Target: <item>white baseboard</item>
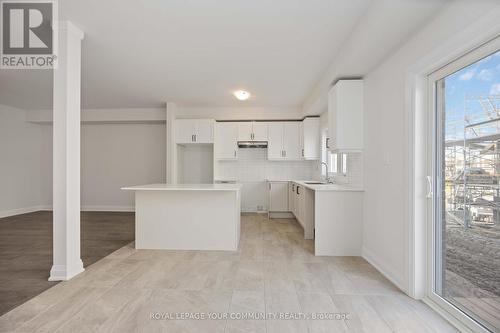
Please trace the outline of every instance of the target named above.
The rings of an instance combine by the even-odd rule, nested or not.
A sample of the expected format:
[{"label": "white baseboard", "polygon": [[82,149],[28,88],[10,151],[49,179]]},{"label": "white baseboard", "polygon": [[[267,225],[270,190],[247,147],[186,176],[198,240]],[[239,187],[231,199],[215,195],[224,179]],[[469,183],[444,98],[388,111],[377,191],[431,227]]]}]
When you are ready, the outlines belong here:
[{"label": "white baseboard", "polygon": [[87,205],[85,206],[81,206],[81,211],[90,211],[109,212],[135,212],[135,206],[109,206],[91,205]]},{"label": "white baseboard", "polygon": [[80,258],[76,264],[77,265],[73,265],[74,267],[69,268],[68,266],[64,265],[53,265],[51,269],[50,274],[48,281],[67,281],[84,271],[83,263],[81,259]]},{"label": "white baseboard", "polygon": [[241,213],[250,214],[268,214],[268,212],[267,211],[263,211],[249,210],[241,210]]},{"label": "white baseboard", "polygon": [[379,271],[383,275],[405,293],[408,294],[407,287],[404,282],[398,276],[397,272],[395,271],[387,265],[377,256],[371,251],[364,247],[362,249],[362,257]]},{"label": "white baseboard", "polygon": [[270,218],[277,219],[287,219],[294,218],[294,217],[293,213],[289,212],[270,212],[269,215]]},{"label": "white baseboard", "polygon": [[[37,206],[27,207],[14,209],[10,210],[0,211],[0,218],[14,216],[29,213],[40,211],[48,211],[52,210],[52,205],[39,205]],[[110,212],[135,212],[135,206],[82,206],[80,211],[89,211]]]},{"label": "white baseboard", "polygon": [[20,208],[10,210],[0,211],[0,218],[8,217],[18,215],[35,212],[38,211],[49,210],[53,209],[48,205],[37,205],[39,206],[35,206]]}]

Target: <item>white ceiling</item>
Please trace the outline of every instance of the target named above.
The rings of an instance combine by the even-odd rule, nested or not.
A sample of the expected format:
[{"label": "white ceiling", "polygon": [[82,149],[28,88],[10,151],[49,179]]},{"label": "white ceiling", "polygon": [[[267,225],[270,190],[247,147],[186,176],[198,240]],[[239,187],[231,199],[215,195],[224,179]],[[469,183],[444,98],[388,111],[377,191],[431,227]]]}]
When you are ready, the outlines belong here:
[{"label": "white ceiling", "polygon": [[[301,105],[313,89],[356,26],[361,23],[365,14],[372,9],[370,0],[153,0],[147,1],[127,0],[59,0],[59,15],[62,20],[71,20],[86,33],[82,48],[82,107],[87,108],[155,107],[162,106],[166,100],[189,106],[259,106],[296,107]],[[27,109],[51,108],[52,81],[50,71],[0,70],[0,103]],[[238,89],[246,89],[252,93],[252,98],[245,102],[237,101],[230,93]],[[404,16],[417,15],[409,11],[398,13],[401,24],[405,24]],[[443,1],[425,0],[437,4]],[[390,0],[397,2],[418,0]],[[385,38],[374,34],[373,38]]]}]

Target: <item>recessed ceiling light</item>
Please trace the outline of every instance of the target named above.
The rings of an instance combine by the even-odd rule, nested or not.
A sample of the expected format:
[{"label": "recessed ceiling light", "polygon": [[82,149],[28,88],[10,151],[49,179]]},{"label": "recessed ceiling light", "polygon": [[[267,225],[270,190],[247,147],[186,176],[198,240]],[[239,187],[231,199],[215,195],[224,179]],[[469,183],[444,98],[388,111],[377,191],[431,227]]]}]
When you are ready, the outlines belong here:
[{"label": "recessed ceiling light", "polygon": [[242,90],[237,90],[239,91],[235,91],[233,94],[237,99],[242,101],[246,100],[250,97],[250,93],[246,91]]}]

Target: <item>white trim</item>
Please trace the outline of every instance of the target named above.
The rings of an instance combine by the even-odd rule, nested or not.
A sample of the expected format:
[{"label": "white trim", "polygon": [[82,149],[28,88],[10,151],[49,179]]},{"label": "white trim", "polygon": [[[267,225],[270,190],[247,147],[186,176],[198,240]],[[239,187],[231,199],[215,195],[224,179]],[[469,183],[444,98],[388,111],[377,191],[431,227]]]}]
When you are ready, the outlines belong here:
[{"label": "white trim", "polygon": [[81,259],[77,263],[76,267],[73,267],[69,268],[68,266],[64,265],[53,265],[50,272],[50,277],[49,275],[48,281],[65,281],[69,280],[84,271],[83,263]]},{"label": "white trim", "polygon": [[0,218],[3,218],[13,216],[39,211],[52,210],[51,206],[47,205],[39,205],[37,206],[25,207],[2,211],[0,211]]},{"label": "white trim", "polygon": [[401,290],[407,294],[407,289],[404,282],[398,278],[399,274],[385,263],[384,264],[383,260],[372,251],[363,246],[362,249],[362,257],[369,263],[373,266],[389,280],[394,284]]},{"label": "white trim", "polygon": [[84,205],[86,206],[81,206],[81,211],[88,211],[107,212],[135,212],[135,206],[115,206],[95,205]]},{"label": "white trim", "polygon": [[269,213],[268,211],[264,211],[248,210],[241,210],[241,213],[250,214],[267,214]]},{"label": "white trim", "polygon": [[426,297],[422,299],[423,302],[428,305],[431,309],[435,311],[446,320],[460,331],[460,332],[473,333],[473,331],[471,330],[459,320],[453,316],[450,316],[450,314],[428,297]]},{"label": "white trim", "polygon": [[294,218],[294,215],[290,212],[269,212],[268,215],[270,219],[287,219]]},{"label": "white trim", "polygon": [[[0,211],[0,218],[2,218],[24,214],[29,213],[40,211],[52,211],[52,205],[39,205],[37,206],[27,207],[14,209],[10,210]],[[135,212],[135,206],[116,206],[94,205],[81,206],[81,211],[85,211],[88,212],[92,211],[101,212]]]}]

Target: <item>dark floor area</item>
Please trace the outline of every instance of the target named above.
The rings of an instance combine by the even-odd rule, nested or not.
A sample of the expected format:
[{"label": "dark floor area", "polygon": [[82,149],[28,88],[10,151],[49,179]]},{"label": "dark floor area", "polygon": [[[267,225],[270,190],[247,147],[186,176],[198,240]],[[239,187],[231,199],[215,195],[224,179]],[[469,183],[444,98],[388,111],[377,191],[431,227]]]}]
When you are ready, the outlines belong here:
[{"label": "dark floor area", "polygon": [[[45,211],[14,216],[0,219],[0,316],[44,291],[57,283],[48,281],[49,274],[52,264],[52,212]],[[88,266],[127,244],[135,239],[134,220],[134,213],[108,212],[81,212],[81,253],[84,266]]]}]

